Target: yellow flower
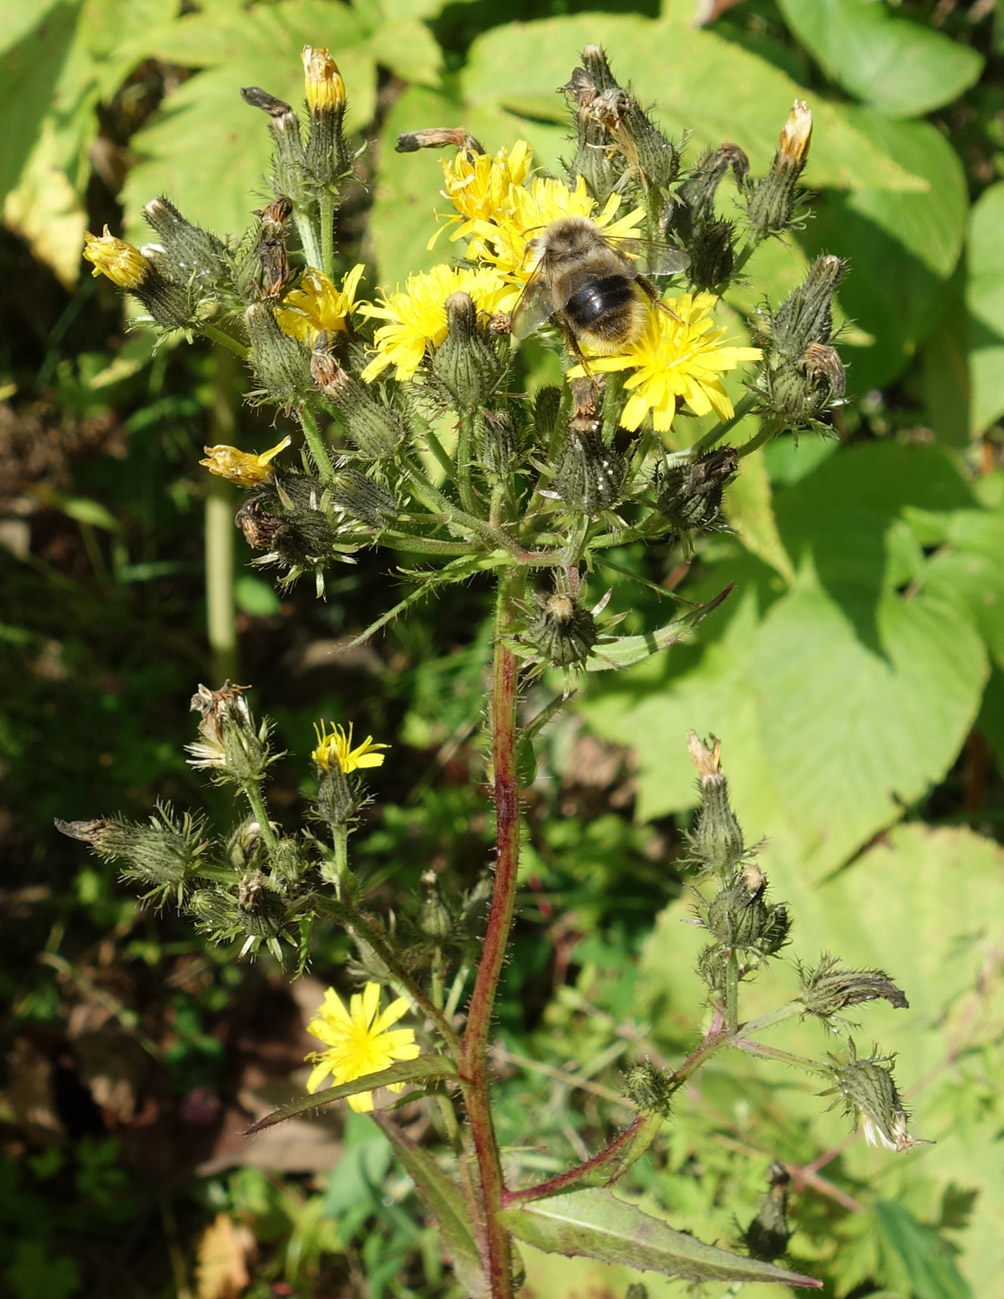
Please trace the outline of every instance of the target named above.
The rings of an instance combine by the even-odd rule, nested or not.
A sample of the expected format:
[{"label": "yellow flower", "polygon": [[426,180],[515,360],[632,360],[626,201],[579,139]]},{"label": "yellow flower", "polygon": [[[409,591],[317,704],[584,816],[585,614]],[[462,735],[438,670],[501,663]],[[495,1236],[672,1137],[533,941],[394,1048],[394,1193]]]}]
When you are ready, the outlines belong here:
[{"label": "yellow flower", "polygon": [[93,276],[104,274],[122,289],[133,290],[142,285],[150,273],[151,267],[149,262],[140,251],[127,242],[111,235],[106,224],[102,237],[86,233],[83,257],[94,264]]},{"label": "yellow flower", "polygon": [[[390,748],[388,744],[374,743],[370,735],[357,748],[352,749],[352,723],[346,732],[343,726],[323,722],[314,725],[318,743],[311,758],[326,771],[330,769],[332,762],[336,763],[344,774],[348,774],[360,768],[372,768],[382,766],[386,756],[377,750]],[[325,734],[326,728],[330,725],[330,732]]]},{"label": "yellow flower", "polygon": [[[412,1028],[390,1029],[410,1008],[410,1002],[404,997],[395,1000],[379,1015],[380,985],[367,981],[361,994],[352,994],[348,1010],[332,988],[326,990],[324,1000],[317,1014],[307,1026],[307,1030],[325,1045],[326,1050],[309,1054],[307,1060],[316,1064],[305,1085],[311,1094],[319,1090],[329,1074],[336,1086],[388,1068],[394,1061],[415,1059],[420,1053]],[[349,1105],[355,1112],[370,1112],[373,1108],[373,1092],[362,1092],[348,1098]],[[404,1084],[391,1084],[390,1090],[401,1091]]]},{"label": "yellow flower", "polygon": [[253,487],[265,482],[275,472],[269,462],[291,443],[291,436],[286,436],[280,443],[258,455],[243,452],[234,447],[224,444],[203,447],[207,457],[199,462],[213,474],[222,477],[242,487]]},{"label": "yellow flower", "polygon": [[650,411],[655,431],[664,432],[670,430],[677,409],[682,401],[699,417],[713,410],[723,422],[734,415],[733,405],[722,385],[720,375],[737,367],[740,362],[761,359],[761,349],[718,344],[727,330],[715,327],[710,314],[716,300],[710,293],[686,294],[667,302],[680,320],[661,310],[651,309],[645,330],[631,348],[621,355],[586,358],[588,367],[576,366],[567,372],[569,377],[580,377],[588,372],[634,370],[623,386],[630,392],[619,422],[627,430],[637,430]]},{"label": "yellow flower", "polygon": [[355,293],[365,267],[358,264],[343,276],[340,290],[320,271],[310,267],[305,271],[297,287],[286,295],[283,305],[274,312],[282,333],[299,340],[311,348],[321,330],[331,333],[348,331],[350,317],[355,305]]},{"label": "yellow flower", "polygon": [[532,150],[526,141],[518,140],[509,154],[503,146],[494,156],[483,154],[474,155],[459,150],[452,162],[442,161],[446,189],[443,194],[454,204],[458,214],[446,217],[447,223],[460,223],[459,228],[452,232],[450,238],[454,241],[472,232],[471,222],[478,220],[492,220],[513,210],[516,200],[513,193],[527,181],[532,161]]},{"label": "yellow flower", "polygon": [[464,292],[470,296],[480,312],[490,315],[513,306],[518,294],[491,268],[467,269],[441,264],[424,273],[409,276],[404,288],[379,299],[380,305],[362,304],[360,314],[389,321],[376,330],[374,357],[361,373],[365,381],[370,382],[392,364],[396,366],[395,378],[400,381],[412,377],[421,363],[427,347],[441,345],[447,334],[446,300],[454,292]]},{"label": "yellow flower", "polygon": [[326,47],[313,48],[306,44],[302,49],[302,59],[305,77],[305,96],[309,112],[314,113],[336,111],[345,104],[346,89],[337,65]]}]

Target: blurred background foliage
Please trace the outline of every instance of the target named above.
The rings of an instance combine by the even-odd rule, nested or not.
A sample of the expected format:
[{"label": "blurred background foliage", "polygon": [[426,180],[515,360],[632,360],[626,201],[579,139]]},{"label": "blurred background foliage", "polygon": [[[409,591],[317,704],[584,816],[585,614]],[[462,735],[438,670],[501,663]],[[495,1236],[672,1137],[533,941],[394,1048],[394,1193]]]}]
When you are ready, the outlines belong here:
[{"label": "blurred background foliage", "polygon": [[[0,1110],[0,1289],[19,1298],[80,1296],[457,1295],[434,1238],[379,1132],[341,1111],[248,1144],[239,1131],[302,1080],[303,1024],[345,948],[336,931],[317,944],[311,979],[294,984],[204,948],[185,924],[150,914],[51,828],[53,818],[146,813],[158,797],[199,807],[207,796],[183,761],[189,695],[217,670],[205,634],[202,444],[225,439],[259,451],[277,439],[258,413],[239,405],[241,382],[205,346],[160,348],[125,324],[117,291],[80,273],[84,228],[141,237],[139,207],[159,193],[217,233],[243,230],[262,193],[268,134],[236,92],[252,84],[299,104],[301,45],[328,45],[343,71],[362,154],[339,221],[346,265],[363,256],[370,293],[444,257],[428,247],[441,178],[435,158],[394,153],[398,130],[463,123],[490,151],[526,137],[545,168],[569,150],[559,87],[592,41],[671,132],[690,131],[687,159],[729,138],[764,170],[792,99],[807,98],[816,122],[807,173],[813,218],[792,244],[762,247],[735,305],[782,298],[821,250],[851,261],[840,295],[851,401],[838,415],[839,440],[782,439],[746,461],[726,501],[731,527],[682,565],[657,548],[624,551],[597,577],[632,632],[663,618],[658,587],[701,600],[735,581],[735,592],[690,642],[623,674],[599,673],[543,740],[527,808],[524,892],[499,1018],[499,1120],[516,1167],[555,1172],[625,1115],[618,1070],[640,1054],[671,1063],[694,1042],[701,1012],[691,903],[676,863],[695,792],[683,738],[690,727],[720,736],[738,811],[778,896],[793,904],[798,953],[886,967],[911,997],[910,1012],[870,1008],[867,1029],[897,1061],[917,1132],[938,1142],[901,1157],[864,1147],[806,1086],[744,1057],[711,1067],[679,1103],[660,1151],[634,1170],[630,1191],[677,1226],[727,1245],[752,1216],[773,1158],[800,1170],[791,1261],[824,1279],[826,1296],[951,1299],[1000,1293],[1004,1201],[1002,765],[1004,761],[1004,142],[1004,7],[992,0],[508,0],[281,0],[9,0],[0,6],[0,249],[4,326],[0,340],[0,741],[5,1078]],[[345,721],[394,745],[360,836],[368,867],[407,889],[429,865],[470,886],[491,858],[480,739],[488,629],[478,584],[414,607],[361,650],[338,648],[404,594],[392,555],[364,555],[317,603],[305,588],[279,599],[238,553],[239,679],[291,750],[271,786],[275,816],[294,819],[316,717]],[[630,1277],[526,1252],[532,1294],[623,1294]],[[792,1026],[778,1040],[815,1055],[827,1047],[816,1026]],[[531,343],[525,349],[530,388],[554,374],[553,359]],[[758,1014],[781,995],[764,983],[745,1009]]]}]

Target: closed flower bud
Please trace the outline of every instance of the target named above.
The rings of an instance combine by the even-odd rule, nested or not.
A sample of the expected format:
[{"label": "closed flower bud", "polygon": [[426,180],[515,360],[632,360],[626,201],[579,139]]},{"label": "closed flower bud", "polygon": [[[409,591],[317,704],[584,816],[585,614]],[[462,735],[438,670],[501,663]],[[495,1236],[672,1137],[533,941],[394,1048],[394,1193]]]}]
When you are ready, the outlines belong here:
[{"label": "closed flower bud", "polygon": [[743,859],[745,851],[742,830],[729,802],[727,781],[720,767],[721,742],[714,737],[710,737],[711,748],[692,731],[688,734],[688,750],[698,772],[701,797],[701,803],[689,841],[694,861],[702,868],[712,870],[723,879],[730,878]]},{"label": "closed flower bud", "polygon": [[519,431],[511,411],[503,410],[497,412],[485,409],[478,412],[479,450],[479,459],[484,468],[500,478],[508,474],[519,457],[520,445]]},{"label": "closed flower bud", "polygon": [[354,820],[361,804],[358,784],[346,775],[336,761],[324,768],[318,763],[318,787],[316,805],[319,817],[333,827],[342,826]]},{"label": "closed flower bud", "polygon": [[[374,528],[382,528],[394,521],[399,511],[397,501],[388,490],[358,470],[350,467],[341,467],[325,489],[325,501],[329,500],[336,510],[355,520],[365,523]],[[281,480],[279,486],[281,492],[285,480]]]},{"label": "closed flower bud", "polygon": [[771,413],[788,426],[796,427],[818,425],[819,421],[832,407],[841,403],[845,388],[844,369],[835,348],[814,342],[796,362],[786,361],[776,367],[766,366],[758,379],[756,388],[761,397],[761,409]]},{"label": "closed flower bud", "polygon": [[721,945],[731,948],[757,948],[767,929],[771,917],[769,909],[760,897],[751,898],[744,886],[740,883],[728,885],[720,889],[707,907],[704,919],[707,927]]},{"label": "closed flower bud", "polygon": [[838,1093],[834,1105],[842,1103],[844,1112],[853,1117],[856,1126],[859,1122],[869,1145],[880,1145],[897,1152],[904,1152],[916,1144],[933,1144],[908,1133],[908,1115],[903,1106],[892,1073],[893,1056],[882,1057],[875,1055],[865,1059],[856,1059],[856,1050],[852,1040],[849,1044],[849,1058],[842,1064],[835,1059],[830,1071],[836,1085],[823,1094]]},{"label": "closed flower bud", "polygon": [[306,166],[315,183],[322,188],[334,187],[349,171],[351,159],[343,131],[346,96],[344,83],[334,60],[327,49],[303,46],[302,56],[305,78],[305,93],[309,117],[309,126],[305,154]]},{"label": "closed flower bud", "polygon": [[737,183],[741,184],[748,172],[749,164],[745,154],[736,144],[724,143],[715,150],[709,150],[704,153],[676,192],[677,202],[669,212],[668,228],[685,242],[692,258],[691,275],[693,280],[694,249],[699,248],[701,238],[707,229],[719,223],[716,216],[716,193],[721,182],[731,168]]},{"label": "closed flower bud", "polygon": [[557,427],[560,411],[562,393],[560,388],[548,385],[539,389],[534,399],[533,412],[533,420],[536,442],[541,448],[546,448]]},{"label": "closed flower bud", "polygon": [[625,1077],[625,1089],[629,1098],[639,1111],[646,1113],[656,1113],[668,1118],[673,1093],[676,1089],[673,1080],[673,1076],[658,1069],[648,1061],[636,1065],[629,1069]]},{"label": "closed flower bud", "polygon": [[261,781],[273,759],[268,743],[270,726],[266,721],[257,727],[244,694],[248,687],[232,686],[228,680],[218,692],[200,684],[191,702],[191,710],[202,714],[198,728],[201,739],[186,746],[190,765],[196,768],[210,769],[218,781],[232,781],[238,784]]},{"label": "closed flower bud", "polygon": [[441,946],[448,940],[453,930],[453,918],[443,898],[437,875],[434,871],[426,871],[421,878],[421,882],[423,894],[417,918],[417,928],[422,935],[433,944]]},{"label": "closed flower bud", "polygon": [[256,949],[264,940],[275,956],[280,950],[275,942],[285,929],[285,908],[281,898],[269,887],[260,872],[253,872],[238,881],[235,893],[219,889],[203,889],[193,894],[187,908],[201,930],[220,943],[244,939],[240,955]]},{"label": "closed flower bud", "polygon": [[478,313],[472,298],[465,292],[455,292],[446,299],[445,306],[448,323],[447,337],[433,352],[431,366],[432,374],[446,390],[459,410],[467,410],[487,402],[505,372],[505,367],[496,348],[478,325]]},{"label": "closed flower bud", "polygon": [[619,502],[626,474],[624,459],[612,449],[605,446],[598,432],[580,432],[570,427],[565,449],[554,477],[553,487],[556,495],[571,509],[583,514],[594,516]]},{"label": "closed flower bud", "polygon": [[541,609],[527,629],[526,638],[539,653],[544,661],[552,666],[564,668],[580,667],[588,658],[600,638],[593,614],[579,602],[564,593],[556,593],[546,598],[534,595]]},{"label": "closed flower bud", "polygon": [[245,314],[250,346],[249,361],[260,386],[255,395],[261,400],[284,406],[296,405],[305,400],[310,391],[309,353],[303,345],[283,332],[276,321],[273,308],[269,302],[260,302],[252,305]]},{"label": "closed flower bud", "polygon": [[792,224],[796,203],[799,197],[798,182],[807,160],[812,126],[811,114],[803,101],[795,100],[779,139],[779,144],[769,174],[754,187],[748,201],[748,215],[754,233],[759,240],[784,232]]},{"label": "closed flower bud", "polygon": [[215,235],[188,222],[167,198],[160,196],[147,203],[143,209],[144,218],[156,233],[171,270],[171,278],[180,283],[192,286],[203,294],[220,282],[229,278],[227,251],[223,244]]},{"label": "closed flower bud", "polygon": [[715,999],[724,999],[726,992],[726,962],[728,949],[716,942],[706,946],[698,956],[697,972]]},{"label": "closed flower bud", "polygon": [[761,1201],[757,1213],[744,1234],[744,1238],[751,1257],[767,1262],[772,1262],[785,1254],[791,1233],[787,1220],[788,1194],[791,1179],[783,1165],[776,1163],[770,1168],[770,1180],[768,1192]]},{"label": "closed flower bud", "polygon": [[[409,432],[402,412],[387,402],[376,385],[365,384],[354,375],[335,366],[334,371],[325,370],[326,382],[321,384],[313,358],[310,371],[326,395],[335,405],[344,421],[348,438],[364,456],[374,459],[383,459],[392,456],[407,439]],[[319,354],[315,346],[314,359]]]},{"label": "closed flower bud", "polygon": [[147,889],[142,898],[158,909],[170,901],[179,906],[183,905],[186,881],[198,876],[209,844],[205,836],[205,819],[185,813],[179,817],[168,804],[159,805],[146,823],[134,823],[115,818],[71,822],[55,820],[56,828],[63,834],[87,843],[98,857],[122,862],[122,877]]},{"label": "closed flower bud", "polygon": [[815,970],[799,965],[801,988],[800,998],[808,1012],[824,1020],[830,1019],[846,1008],[877,999],[884,999],[897,1008],[908,1008],[909,1003],[905,995],[884,971],[877,969],[850,969],[843,966],[837,958],[824,954]]},{"label": "closed flower bud", "polygon": [[791,917],[786,903],[768,904],[766,919],[756,949],[762,956],[770,956],[775,954],[787,943],[791,926]]},{"label": "closed flower bud", "polygon": [[828,344],[832,333],[832,298],[846,271],[846,262],[833,255],[826,254],[814,259],[804,282],[789,294],[769,320],[767,346],[768,363],[800,360],[813,343]]},{"label": "closed flower bud", "polygon": [[732,273],[734,262],[734,227],[730,221],[711,221],[689,242],[688,249],[690,257],[689,277],[691,285],[696,289],[717,292],[726,282]]}]

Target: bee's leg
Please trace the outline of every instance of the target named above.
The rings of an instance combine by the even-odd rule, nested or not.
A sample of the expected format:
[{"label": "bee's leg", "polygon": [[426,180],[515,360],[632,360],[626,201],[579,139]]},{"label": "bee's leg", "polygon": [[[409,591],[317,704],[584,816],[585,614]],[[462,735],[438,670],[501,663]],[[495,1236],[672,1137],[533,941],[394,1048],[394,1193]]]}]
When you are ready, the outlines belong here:
[{"label": "bee's leg", "polygon": [[681,317],[663,301],[656,287],[644,275],[638,274],[635,278],[635,282],[654,304],[658,308],[664,311],[677,321],[682,323]]}]

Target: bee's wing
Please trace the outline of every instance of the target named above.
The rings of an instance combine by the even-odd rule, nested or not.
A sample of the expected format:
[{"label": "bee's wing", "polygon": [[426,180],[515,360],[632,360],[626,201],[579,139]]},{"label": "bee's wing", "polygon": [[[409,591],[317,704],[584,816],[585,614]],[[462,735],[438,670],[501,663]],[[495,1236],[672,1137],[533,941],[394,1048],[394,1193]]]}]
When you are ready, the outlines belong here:
[{"label": "bee's wing", "polygon": [[522,340],[534,332],[554,314],[555,309],[546,290],[546,287],[538,269],[525,286],[513,310],[511,318],[511,331],[517,339]]},{"label": "bee's wing", "polygon": [[610,239],[611,245],[619,252],[623,252],[633,259],[637,273],[651,276],[670,275],[687,269],[690,264],[690,257],[685,251],[662,241],[634,238]]}]

